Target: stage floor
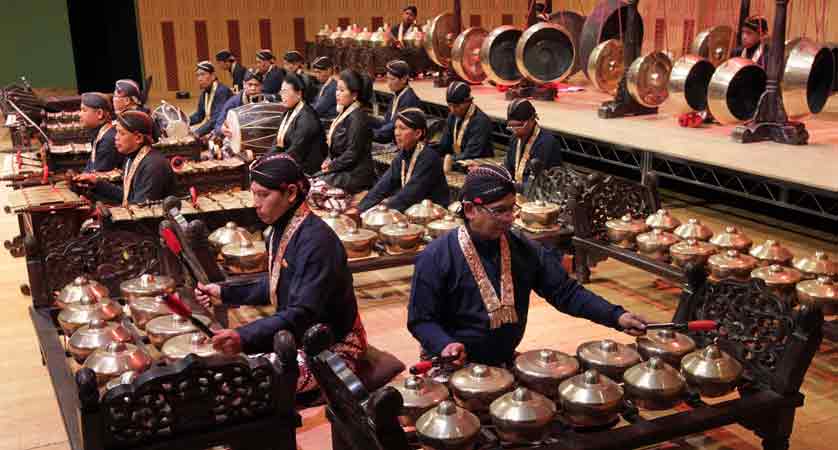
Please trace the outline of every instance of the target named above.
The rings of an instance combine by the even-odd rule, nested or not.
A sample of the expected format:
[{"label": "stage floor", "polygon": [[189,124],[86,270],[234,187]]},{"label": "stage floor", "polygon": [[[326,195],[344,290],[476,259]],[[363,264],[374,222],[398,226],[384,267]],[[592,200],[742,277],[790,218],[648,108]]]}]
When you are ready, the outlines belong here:
[{"label": "stage floor", "polygon": [[[832,192],[838,192],[838,178],[835,171],[838,164],[838,96],[832,96],[824,113],[804,121],[811,136],[808,146],[792,146],[773,143],[739,144],[730,138],[734,126],[706,125],[696,129],[678,127],[676,116],[665,104],[659,114],[617,119],[599,119],[597,109],[602,102],[611,99],[609,95],[593,90],[581,74],[576,74],[570,84],[585,86],[585,91],[559,94],[557,102],[535,102],[542,126],[549,130],[652,152],[672,158],[676,158]],[[507,104],[503,94],[488,84],[471,87],[476,104],[493,119],[505,120]],[[430,80],[417,80],[410,83],[422,101],[445,106],[445,89],[435,88]],[[376,82],[375,89],[387,93],[386,82]]]}]

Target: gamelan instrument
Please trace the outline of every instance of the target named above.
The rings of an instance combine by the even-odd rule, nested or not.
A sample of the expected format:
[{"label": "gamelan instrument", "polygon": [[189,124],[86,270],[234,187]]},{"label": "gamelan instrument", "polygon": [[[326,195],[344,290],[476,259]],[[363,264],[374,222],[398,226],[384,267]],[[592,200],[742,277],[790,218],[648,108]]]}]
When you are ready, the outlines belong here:
[{"label": "gamelan instrument", "polygon": [[480,62],[480,50],[483,43],[488,35],[487,31],[479,27],[471,27],[459,34],[452,46],[450,62],[453,69],[461,78],[470,83],[478,84],[484,81],[487,76]]},{"label": "gamelan instrument", "polygon": [[752,60],[739,57],[733,57],[721,64],[714,72],[708,88],[708,109],[716,120],[723,125],[741,123],[752,118],[757,109],[757,104],[766,88],[767,79],[765,71]]},{"label": "gamelan instrument", "polygon": [[161,105],[154,109],[152,113],[152,118],[161,131],[162,135],[161,140],[174,141],[179,141],[189,139],[191,135],[189,125],[189,118],[181,109],[165,101],[161,101]]},{"label": "gamelan instrument", "polygon": [[704,30],[696,35],[691,44],[690,49],[690,54],[704,58],[715,67],[718,66],[729,58],[735,41],[735,37],[733,29],[729,26],[725,25],[719,25]]},{"label": "gamelan instrument", "polygon": [[281,103],[252,103],[228,111],[226,122],[232,134],[231,138],[224,144],[229,146],[233,154],[240,155],[260,155],[268,152],[276,140],[276,135],[281,123],[282,116],[286,109]]},{"label": "gamelan instrument", "polygon": [[677,114],[682,114],[694,111],[704,111],[707,107],[708,90],[715,68],[713,63],[706,58],[692,54],[687,54],[676,60],[669,75],[668,86],[669,95],[667,101],[674,106]]},{"label": "gamelan instrument", "polygon": [[663,52],[655,51],[635,60],[629,68],[626,74],[626,81],[628,90],[632,97],[641,105],[648,108],[655,108],[661,105],[668,97],[668,84],[672,67],[672,63],[669,57]]},{"label": "gamelan instrument", "polygon": [[[585,74],[592,82],[598,78],[602,78],[601,74],[595,71],[599,68],[603,69],[622,63],[622,53],[617,54],[612,51],[605,52],[601,50],[595,54],[595,49],[601,44],[612,39],[623,43],[627,29],[628,19],[628,4],[627,0],[613,1],[606,0],[599,3],[586,19],[582,29],[579,45],[580,63]],[[640,41],[642,42],[643,30],[642,21],[638,21]],[[620,62],[608,63],[612,58],[616,58]],[[596,61],[604,57],[606,61]]]},{"label": "gamelan instrument", "polygon": [[522,78],[515,59],[515,53],[518,41],[522,34],[521,29],[508,25],[504,25],[490,32],[483,42],[479,54],[482,67],[488,79],[497,85],[504,86],[511,86],[519,83]]},{"label": "gamelan instrument", "polygon": [[799,120],[822,111],[832,91],[836,66],[836,62],[830,49],[807,38],[803,37],[793,39],[786,44],[786,61],[781,84],[783,95],[783,105],[789,118],[793,120]]},{"label": "gamelan instrument", "polygon": [[550,22],[561,25],[570,35],[574,44],[574,63],[569,76],[573,75],[582,69],[584,62],[579,52],[580,46],[580,42],[582,31],[585,21],[585,17],[573,11],[558,11],[550,15]]}]

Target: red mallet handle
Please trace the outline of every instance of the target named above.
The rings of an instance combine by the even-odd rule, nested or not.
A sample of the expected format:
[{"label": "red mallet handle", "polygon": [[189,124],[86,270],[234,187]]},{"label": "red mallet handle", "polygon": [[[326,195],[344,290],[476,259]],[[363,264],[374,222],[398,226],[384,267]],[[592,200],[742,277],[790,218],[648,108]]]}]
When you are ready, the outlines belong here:
[{"label": "red mallet handle", "polygon": [[422,361],[411,367],[409,371],[412,375],[420,375],[425,373],[429,371],[433,366],[433,362],[429,360],[425,360],[427,361]]},{"label": "red mallet handle", "polygon": [[710,320],[699,320],[695,321],[689,321],[687,325],[689,331],[711,331],[716,330],[718,326],[717,322]]},{"label": "red mallet handle", "polygon": [[182,317],[190,320],[193,325],[209,337],[212,338],[214,334],[207,325],[192,315],[191,309],[182,301],[177,293],[172,293],[165,296],[165,302],[167,306],[174,313]]},{"label": "red mallet handle", "polygon": [[198,202],[198,191],[196,187],[193,186],[189,188],[190,196],[190,200],[193,206],[197,208]]},{"label": "red mallet handle", "polygon": [[176,255],[181,255],[182,247],[178,239],[173,230],[169,228],[161,229],[161,235],[170,251]]}]

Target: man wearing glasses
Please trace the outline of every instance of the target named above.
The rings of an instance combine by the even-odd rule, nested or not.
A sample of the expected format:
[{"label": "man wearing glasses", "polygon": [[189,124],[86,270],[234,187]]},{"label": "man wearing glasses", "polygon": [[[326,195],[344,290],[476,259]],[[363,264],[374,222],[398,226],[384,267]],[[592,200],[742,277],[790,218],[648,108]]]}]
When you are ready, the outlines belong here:
[{"label": "man wearing glasses", "polygon": [[456,356],[460,365],[466,361],[498,366],[511,363],[525,330],[531,291],[535,292],[560,311],[635,335],[643,334],[645,320],[583,288],[562,269],[561,254],[509,231],[516,211],[514,182],[505,168],[482,164],[472,169],[467,176],[462,192],[464,225],[433,241],[416,259],[408,309],[408,329],[420,343],[426,355]]},{"label": "man wearing glasses", "polygon": [[460,81],[450,84],[446,92],[446,100],[450,113],[446,121],[446,125],[437,150],[443,155],[452,154],[454,161],[480,158],[493,157],[493,150],[490,142],[492,125],[487,115],[474,104],[469,85]]},{"label": "man wearing glasses", "polygon": [[410,67],[405,61],[399,60],[393,60],[386,64],[387,75],[386,75],[388,88],[394,95],[393,100],[384,115],[384,119],[373,123],[373,141],[382,144],[389,144],[394,142],[394,131],[397,113],[399,110],[410,108],[419,108],[421,104],[420,100],[413,90],[409,85]]},{"label": "man wearing glasses", "polygon": [[516,99],[509,104],[507,114],[507,128],[512,132],[513,136],[506,154],[504,165],[511,175],[520,191],[524,192],[531,181],[531,175],[530,162],[537,159],[542,163],[544,170],[561,165],[562,161],[561,151],[552,134],[541,129],[537,121],[538,117],[535,109],[528,99]]}]

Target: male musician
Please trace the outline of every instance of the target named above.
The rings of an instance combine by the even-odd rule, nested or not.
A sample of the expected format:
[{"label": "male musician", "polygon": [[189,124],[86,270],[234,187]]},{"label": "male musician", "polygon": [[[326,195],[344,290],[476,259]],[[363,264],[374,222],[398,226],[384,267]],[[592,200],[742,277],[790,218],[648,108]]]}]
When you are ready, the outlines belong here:
[{"label": "male musician", "polygon": [[[282,329],[292,332],[298,343],[311,325],[322,323],[329,326],[337,343],[332,348],[354,371],[367,346],[366,336],[359,314],[353,286],[353,277],[347,265],[347,255],[341,242],[329,226],[310,210],[305,200],[309,189],[309,181],[287,153],[272,153],[264,156],[251,165],[250,176],[256,213],[263,222],[271,226],[267,241],[270,256],[268,273],[254,284],[239,286],[199,285],[195,292],[196,300],[206,307],[210,306],[212,298],[231,304],[256,305],[272,305],[276,307],[276,314],[237,328],[218,331],[212,341],[215,348],[227,354],[271,352],[274,335]],[[303,364],[304,358],[300,358],[300,377],[297,384],[298,393],[316,388],[316,382]]]},{"label": "male musician", "polygon": [[389,144],[393,142],[394,136],[393,132],[395,125],[397,111],[407,108],[419,108],[421,104],[420,100],[413,90],[409,85],[410,71],[410,66],[405,61],[399,60],[394,60],[386,63],[387,79],[388,89],[392,92],[394,97],[390,105],[385,112],[383,120],[375,119],[372,125],[374,142]]},{"label": "male musician", "polygon": [[91,149],[90,158],[86,164],[83,172],[105,172],[122,166],[123,158],[116,149],[114,140],[116,131],[112,123],[113,115],[112,103],[106,94],[95,92],[81,94],[80,121],[85,128],[92,130]]},{"label": "male musician", "polygon": [[402,21],[398,24],[393,26],[389,31],[397,47],[401,48],[403,45],[404,36],[415,23],[418,15],[418,11],[417,6],[406,6],[402,11]]},{"label": "male musician", "polygon": [[469,85],[458,81],[449,85],[446,94],[446,99],[450,113],[446,121],[446,126],[437,150],[442,154],[453,154],[453,160],[460,160],[480,158],[493,156],[493,150],[490,143],[491,129],[491,122],[487,115],[474,104]]},{"label": "male musician", "polygon": [[312,103],[313,108],[321,120],[332,120],[337,116],[336,103],[336,96],[337,80],[335,77],[333,61],[328,56],[322,56],[315,59],[312,63],[312,67],[314,74],[320,85],[319,90]]},{"label": "male musician", "polygon": [[545,4],[541,3],[536,3],[534,7],[535,8],[536,18],[539,21],[545,22],[549,22],[550,20],[549,14],[547,13]]},{"label": "male musician", "polygon": [[542,130],[538,124],[536,110],[530,101],[526,99],[517,99],[508,104],[507,117],[507,128],[512,131],[513,137],[507,150],[504,164],[506,168],[513,176],[514,181],[519,189],[524,190],[531,181],[531,171],[528,163],[536,158],[542,162],[544,171],[562,163],[561,149],[557,144],[552,133]]},{"label": "male musician", "polygon": [[252,69],[248,69],[244,74],[242,80],[244,88],[240,93],[229,98],[225,103],[217,119],[214,131],[215,137],[221,139],[225,135],[224,130],[228,111],[239,107],[251,103],[253,97],[261,94],[263,89],[262,76],[260,73]]},{"label": "male musician", "polygon": [[363,212],[383,202],[390,208],[403,211],[426,198],[440,205],[447,206],[449,202],[449,191],[443,172],[442,159],[437,152],[426,148],[423,142],[427,133],[427,123],[425,115],[420,108],[399,109],[395,119],[395,141],[400,151],[386,171],[360,203],[358,209]]},{"label": "male musician", "polygon": [[286,74],[284,69],[274,66],[275,58],[272,52],[266,48],[258,51],[256,55],[257,59],[257,65],[258,71],[262,74],[263,82],[262,92],[266,94],[278,95],[283,80]]},{"label": "male musician", "polygon": [[[115,82],[113,98],[113,107],[117,115],[130,110],[136,110],[144,112],[151,115],[151,111],[145,105],[146,98],[144,93],[136,82],[130,79],[120,79]],[[156,121],[153,126],[153,142],[157,142],[160,138],[162,133]]]},{"label": "male musician", "polygon": [[299,51],[292,50],[285,53],[283,57],[283,65],[287,76],[289,74],[296,74],[304,84],[304,100],[309,103],[313,102],[318,92],[314,82],[303,70],[305,60],[303,56]]},{"label": "male musician", "polygon": [[428,355],[458,356],[457,363],[471,362],[492,365],[511,364],[526,327],[531,291],[535,292],[560,311],[636,335],[643,334],[645,320],[583,288],[563,270],[559,253],[510,231],[515,215],[515,188],[510,174],[501,166],[481,165],[468,172],[462,193],[464,225],[434,241],[417,257],[408,308],[408,328]]},{"label": "male musician", "polygon": [[233,80],[232,87],[233,91],[236,93],[243,91],[244,87],[244,77],[246,72],[246,68],[239,64],[236,58],[229,49],[225,49],[218,52],[215,57],[218,64],[225,70],[230,71]]},{"label": "male musician", "polygon": [[175,193],[176,181],[167,158],[152,147],[152,118],[142,111],[127,111],[116,116],[116,131],[115,140],[117,151],[127,159],[123,168],[123,181],[121,186],[98,179],[95,173],[85,173],[74,178],[74,183],[93,188],[94,197],[112,203],[120,203],[124,206],[149,201],[160,200]]},{"label": "male musician", "polygon": [[767,20],[762,16],[750,16],[744,20],[740,33],[741,33],[742,46],[733,49],[731,55],[734,57],[742,57],[750,59],[765,69],[766,54],[768,51],[768,46],[767,42],[768,36],[768,27]]},{"label": "male musician", "polygon": [[208,61],[201,61],[196,66],[196,75],[199,87],[202,91],[199,98],[197,111],[190,116],[190,128],[197,137],[205,140],[209,138],[217,122],[225,103],[232,95],[232,93],[229,88],[221,83],[217,78],[214,66]]},{"label": "male musician", "polygon": [[303,97],[306,85],[298,75],[290,73],[286,77],[280,92],[283,104],[287,109],[282,118],[271,152],[284,152],[289,154],[297,163],[304,173],[311,174],[318,172],[328,152],[325,136],[322,125],[315,111],[306,102]]}]

